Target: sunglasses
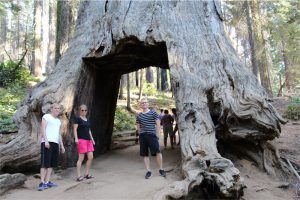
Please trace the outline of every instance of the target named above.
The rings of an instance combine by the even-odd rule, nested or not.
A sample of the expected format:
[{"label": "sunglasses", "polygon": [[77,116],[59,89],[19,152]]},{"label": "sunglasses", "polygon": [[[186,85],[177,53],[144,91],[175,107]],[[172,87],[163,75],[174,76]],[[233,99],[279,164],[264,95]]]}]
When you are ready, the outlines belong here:
[{"label": "sunglasses", "polygon": [[87,112],[87,110],[80,110],[83,112]]}]

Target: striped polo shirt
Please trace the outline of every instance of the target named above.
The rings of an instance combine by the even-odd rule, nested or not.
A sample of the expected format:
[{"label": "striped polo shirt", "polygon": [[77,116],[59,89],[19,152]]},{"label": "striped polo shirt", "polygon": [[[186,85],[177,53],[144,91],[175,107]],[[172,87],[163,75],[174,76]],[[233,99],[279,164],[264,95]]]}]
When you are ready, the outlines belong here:
[{"label": "striped polo shirt", "polygon": [[136,119],[136,123],[140,124],[140,134],[146,133],[147,134],[156,134],[156,120],[159,120],[159,116],[158,115],[155,111],[151,110],[150,110],[146,113],[142,113],[142,112],[137,115]]}]

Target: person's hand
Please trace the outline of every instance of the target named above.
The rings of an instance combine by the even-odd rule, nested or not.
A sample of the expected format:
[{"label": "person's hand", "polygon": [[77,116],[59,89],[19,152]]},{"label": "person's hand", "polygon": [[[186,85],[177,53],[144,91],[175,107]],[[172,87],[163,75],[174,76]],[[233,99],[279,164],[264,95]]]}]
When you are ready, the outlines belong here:
[{"label": "person's hand", "polygon": [[50,145],[48,141],[46,141],[45,144],[45,148],[48,148],[49,150],[50,146]]},{"label": "person's hand", "polygon": [[61,153],[65,153],[65,149],[64,146],[61,146]]},{"label": "person's hand", "polygon": [[75,143],[77,144],[78,143],[78,139],[75,138]]},{"label": "person's hand", "polygon": [[93,145],[95,145],[95,141],[93,139],[92,141]]}]

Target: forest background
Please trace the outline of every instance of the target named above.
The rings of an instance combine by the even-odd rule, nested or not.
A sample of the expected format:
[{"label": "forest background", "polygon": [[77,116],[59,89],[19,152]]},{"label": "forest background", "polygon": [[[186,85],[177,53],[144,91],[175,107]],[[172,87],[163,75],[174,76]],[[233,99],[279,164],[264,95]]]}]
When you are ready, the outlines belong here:
[{"label": "forest background", "polygon": [[[80,0],[57,1],[51,0],[1,0],[0,5],[0,127],[0,133],[6,133],[15,132],[17,128],[12,119],[19,103],[34,85],[44,80],[52,71],[61,57],[66,51],[74,33]],[[289,0],[271,1],[253,0],[251,1],[222,1],[223,19],[225,30],[242,62],[249,72],[254,74],[267,92],[270,98],[279,97],[287,97],[289,101],[286,111],[286,118],[300,119],[300,58],[299,54],[300,44],[300,0]],[[130,113],[135,110],[134,104],[144,95],[154,98],[158,104],[157,108],[164,106],[172,107],[172,92],[169,71],[153,66],[122,76],[119,97],[121,104],[116,108],[114,131],[129,129],[134,129],[134,117]]]}]

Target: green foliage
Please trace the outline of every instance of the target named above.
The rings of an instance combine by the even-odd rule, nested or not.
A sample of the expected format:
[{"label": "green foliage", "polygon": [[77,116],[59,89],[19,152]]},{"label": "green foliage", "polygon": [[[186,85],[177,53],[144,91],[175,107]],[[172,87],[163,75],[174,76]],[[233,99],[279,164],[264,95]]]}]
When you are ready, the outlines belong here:
[{"label": "green foliage", "polygon": [[300,105],[300,97],[292,97],[292,102],[295,103],[299,103]]},{"label": "green foliage", "polygon": [[[264,5],[267,11],[268,22],[267,27],[270,32],[270,36],[268,39],[270,44],[270,48],[273,64],[273,85],[278,85],[279,81],[279,75],[281,76],[282,82],[285,80],[286,71],[286,67],[288,68],[290,74],[289,81],[294,83],[295,85],[300,84],[300,58],[299,60],[300,42],[299,37],[300,31],[300,27],[299,25],[300,21],[299,0],[283,0],[274,2],[268,1],[264,2]],[[287,62],[288,66],[285,65],[283,58],[284,53]]]},{"label": "green foliage", "polygon": [[300,97],[293,97],[292,99],[292,103],[291,103],[288,105],[287,110],[285,114],[288,119],[290,119],[299,120],[300,118]]},{"label": "green foliage", "polygon": [[135,128],[135,117],[129,114],[125,107],[123,107],[117,106],[115,113],[114,124],[113,131],[131,130],[134,130]]},{"label": "green foliage", "polygon": [[157,94],[157,91],[154,85],[155,84],[150,83],[147,83],[143,84],[143,93],[148,96],[153,96]]},{"label": "green foliage", "polygon": [[8,87],[13,84],[21,85],[25,85],[29,80],[33,80],[33,78],[30,74],[30,71],[25,67],[21,65],[18,66],[18,63],[14,61],[5,61],[1,63],[0,64],[0,87]]},{"label": "green foliage", "polygon": [[300,103],[295,103],[288,105],[288,107],[286,112],[286,116],[288,119],[292,119],[297,120],[300,118]]},{"label": "green foliage", "polygon": [[0,131],[7,131],[16,129],[16,125],[14,123],[12,119],[12,117],[15,112],[17,108],[17,105],[20,101],[25,95],[27,90],[23,87],[19,85],[15,84],[16,85],[12,85],[8,88],[0,88]]}]

